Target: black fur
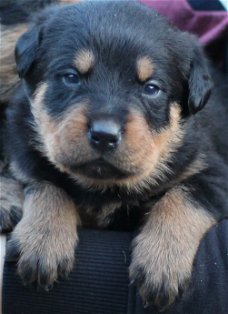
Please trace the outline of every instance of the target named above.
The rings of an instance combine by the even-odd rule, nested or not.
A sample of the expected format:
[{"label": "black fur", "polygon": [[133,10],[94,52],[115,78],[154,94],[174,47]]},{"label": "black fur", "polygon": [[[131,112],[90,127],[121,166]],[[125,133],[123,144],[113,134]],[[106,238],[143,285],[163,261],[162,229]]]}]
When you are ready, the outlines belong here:
[{"label": "black fur", "polygon": [[[6,145],[6,150],[9,157],[29,179],[23,184],[28,185],[30,179],[38,181],[49,181],[65,190],[76,201],[84,224],[96,226],[96,217],[102,207],[115,202],[121,202],[120,208],[110,215],[108,227],[116,229],[121,228],[125,229],[134,227],[145,219],[145,215],[174,183],[175,179],[181,175],[199,153],[205,155],[206,169],[188,178],[184,183],[191,192],[192,198],[196,200],[218,220],[228,216],[227,184],[228,180],[228,133],[227,126],[228,108],[225,104],[225,92],[215,87],[209,100],[212,84],[207,61],[193,36],[170,27],[162,17],[140,4],[122,1],[112,2],[90,2],[64,7],[53,7],[38,16],[28,32],[19,39],[16,49],[17,66],[20,77],[24,79],[21,87],[7,112],[8,126],[8,139]],[[75,182],[66,174],[59,171],[37,148],[37,133],[31,126],[34,122],[29,101],[42,81],[47,82],[48,86],[44,101],[46,112],[54,121],[77,103],[91,98],[88,120],[98,116],[112,116],[121,126],[125,125],[130,104],[134,103],[135,108],[141,112],[150,128],[159,132],[169,125],[170,104],[177,101],[182,107],[182,123],[186,131],[182,145],[172,155],[172,160],[168,161],[168,165],[172,172],[166,174],[166,178],[158,178],[158,185],[151,185],[139,191],[129,190],[116,184],[104,190],[86,188]],[[96,62],[93,70],[85,75],[80,75],[81,85],[75,90],[70,90],[61,82],[62,75],[67,68],[71,67],[76,51],[82,49],[92,49],[95,54]],[[159,82],[161,89],[160,97],[154,99],[142,97],[144,84],[136,79],[135,62],[137,58],[145,55],[151,56],[156,69],[153,79]],[[167,291],[154,291],[152,287],[150,297],[161,293],[165,300]],[[78,164],[77,169],[83,169],[83,165]],[[85,212],[87,208],[91,209],[90,213]]]},{"label": "black fur", "polygon": [[56,4],[60,2],[59,0],[40,0],[36,1],[30,0],[20,0],[15,2],[14,0],[2,0],[0,4],[0,12],[1,24],[6,25],[14,25],[20,23],[24,23],[30,21],[31,17],[31,15],[45,7],[52,4]]}]

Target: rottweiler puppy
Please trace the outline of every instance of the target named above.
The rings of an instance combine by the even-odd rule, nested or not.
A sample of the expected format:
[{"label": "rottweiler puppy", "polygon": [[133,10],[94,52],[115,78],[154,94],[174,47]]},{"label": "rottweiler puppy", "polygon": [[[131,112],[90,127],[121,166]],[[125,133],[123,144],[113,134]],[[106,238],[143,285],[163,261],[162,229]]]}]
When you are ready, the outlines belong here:
[{"label": "rottweiler puppy", "polygon": [[17,72],[23,81],[7,112],[7,138],[6,149],[14,176],[24,184],[23,217],[14,230],[8,245],[8,257],[19,256],[18,272],[25,283],[37,283],[46,289],[60,278],[67,276],[72,269],[74,261],[74,252],[78,242],[77,229],[79,225],[103,228],[138,228],[138,233],[133,242],[130,270],[130,280],[135,282],[145,303],[155,302],[159,306],[171,305],[187,285],[191,277],[195,255],[201,240],[207,231],[221,219],[228,216],[228,135],[227,126],[228,108],[219,93],[214,92],[208,101],[212,88],[212,84],[207,61],[194,36],[171,27],[164,19],[152,10],[141,4],[129,1],[93,1],[71,5],[51,7],[37,16],[27,32],[21,36],[16,45]]}]

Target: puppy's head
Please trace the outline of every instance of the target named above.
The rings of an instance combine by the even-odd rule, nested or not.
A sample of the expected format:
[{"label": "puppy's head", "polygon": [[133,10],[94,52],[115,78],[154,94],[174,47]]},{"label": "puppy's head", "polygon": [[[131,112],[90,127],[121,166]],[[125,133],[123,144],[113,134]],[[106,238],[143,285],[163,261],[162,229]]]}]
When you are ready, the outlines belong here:
[{"label": "puppy's head", "polygon": [[121,185],[134,188],[150,183],[154,184],[169,171],[168,162],[175,151],[181,146],[184,133],[182,118],[194,113],[203,108],[209,96],[211,85],[205,60],[193,37],[172,28],[156,13],[140,4],[124,1],[109,2],[87,2],[71,6],[52,8],[40,15],[32,28],[19,39],[16,49],[16,58],[19,75],[25,80],[34,120],[34,125],[39,141],[39,148],[54,165],[83,184],[103,187],[115,185]]}]

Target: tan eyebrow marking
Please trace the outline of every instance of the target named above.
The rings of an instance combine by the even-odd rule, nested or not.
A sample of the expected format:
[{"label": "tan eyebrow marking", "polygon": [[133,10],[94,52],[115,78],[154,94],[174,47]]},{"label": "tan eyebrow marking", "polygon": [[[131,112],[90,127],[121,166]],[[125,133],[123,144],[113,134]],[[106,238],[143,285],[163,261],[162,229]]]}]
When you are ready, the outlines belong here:
[{"label": "tan eyebrow marking", "polygon": [[144,57],[140,57],[137,61],[136,66],[137,73],[139,80],[143,82],[147,80],[151,77],[154,72],[154,65],[150,57],[148,56],[142,56]]},{"label": "tan eyebrow marking", "polygon": [[69,4],[73,3],[74,4],[80,2],[80,0],[60,0],[60,3],[63,4]]},{"label": "tan eyebrow marking", "polygon": [[83,74],[87,73],[93,66],[95,61],[95,57],[92,51],[90,50],[83,49],[76,53],[76,55],[74,61],[74,63],[78,71]]}]

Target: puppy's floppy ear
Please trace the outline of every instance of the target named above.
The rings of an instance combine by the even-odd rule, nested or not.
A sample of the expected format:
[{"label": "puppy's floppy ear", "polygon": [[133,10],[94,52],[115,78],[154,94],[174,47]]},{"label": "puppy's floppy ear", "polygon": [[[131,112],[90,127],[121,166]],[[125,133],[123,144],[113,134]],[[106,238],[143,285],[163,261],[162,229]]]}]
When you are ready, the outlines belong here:
[{"label": "puppy's floppy ear", "polygon": [[18,73],[21,78],[24,78],[28,72],[36,58],[37,51],[39,46],[40,38],[40,27],[36,26],[34,26],[30,29],[19,38],[16,45],[15,54],[17,69]]},{"label": "puppy's floppy ear", "polygon": [[202,109],[206,104],[210,96],[213,85],[209,72],[208,63],[206,58],[203,53],[202,49],[198,46],[194,39],[194,47],[192,52],[190,68],[190,71],[188,79],[188,105],[189,111],[193,114]]}]

